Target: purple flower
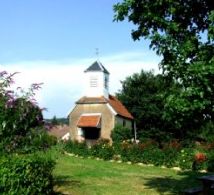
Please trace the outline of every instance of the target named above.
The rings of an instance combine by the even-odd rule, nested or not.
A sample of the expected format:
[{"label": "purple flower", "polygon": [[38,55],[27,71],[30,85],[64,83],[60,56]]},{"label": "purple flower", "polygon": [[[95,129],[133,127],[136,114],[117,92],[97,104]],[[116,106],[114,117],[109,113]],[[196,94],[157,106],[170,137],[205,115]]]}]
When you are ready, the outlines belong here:
[{"label": "purple flower", "polygon": [[34,107],[37,107],[37,103],[38,104],[35,98],[31,98],[29,101],[31,102]]},{"label": "purple flower", "polygon": [[5,93],[5,95],[8,97],[6,98],[13,99],[14,99],[14,91],[10,90],[7,90]]},{"label": "purple flower", "polygon": [[41,88],[41,85],[43,85],[43,83],[35,83],[31,85],[32,89],[33,90],[37,90]]},{"label": "purple flower", "polygon": [[15,100],[14,99],[10,99],[6,102],[5,107],[8,108],[12,108],[15,104]]},{"label": "purple flower", "polygon": [[1,71],[0,73],[0,77],[3,77],[8,74],[6,71]]}]

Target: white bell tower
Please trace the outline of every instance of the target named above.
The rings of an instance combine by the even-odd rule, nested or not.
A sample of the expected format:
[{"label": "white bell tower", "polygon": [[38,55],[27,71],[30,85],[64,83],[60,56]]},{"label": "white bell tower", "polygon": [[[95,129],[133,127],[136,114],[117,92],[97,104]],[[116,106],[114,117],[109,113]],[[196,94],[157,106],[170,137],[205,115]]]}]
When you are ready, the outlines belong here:
[{"label": "white bell tower", "polygon": [[109,97],[109,73],[106,69],[99,61],[95,61],[91,66],[84,71],[85,73],[85,96],[88,97],[100,97],[102,96],[108,99]]}]

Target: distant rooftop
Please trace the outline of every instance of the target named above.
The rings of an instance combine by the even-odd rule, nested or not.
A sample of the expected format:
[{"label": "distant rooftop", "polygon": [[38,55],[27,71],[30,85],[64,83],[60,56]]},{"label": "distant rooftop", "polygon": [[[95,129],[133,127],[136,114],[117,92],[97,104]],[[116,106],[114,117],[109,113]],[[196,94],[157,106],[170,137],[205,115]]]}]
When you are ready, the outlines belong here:
[{"label": "distant rooftop", "polygon": [[85,72],[91,72],[92,70],[92,72],[96,71],[100,71],[105,73],[108,74],[109,74],[109,73],[105,67],[100,63],[102,62],[96,61],[91,65],[91,66],[84,71]]}]

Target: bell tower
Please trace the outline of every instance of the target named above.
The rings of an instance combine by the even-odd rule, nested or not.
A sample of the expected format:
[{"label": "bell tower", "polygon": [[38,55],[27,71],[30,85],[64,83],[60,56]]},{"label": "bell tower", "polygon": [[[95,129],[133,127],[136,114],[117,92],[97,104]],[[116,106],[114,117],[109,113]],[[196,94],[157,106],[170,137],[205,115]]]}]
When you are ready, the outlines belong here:
[{"label": "bell tower", "polygon": [[109,73],[106,69],[99,61],[96,61],[84,71],[85,73],[85,96],[88,97],[100,97],[102,96],[108,99],[109,97]]}]

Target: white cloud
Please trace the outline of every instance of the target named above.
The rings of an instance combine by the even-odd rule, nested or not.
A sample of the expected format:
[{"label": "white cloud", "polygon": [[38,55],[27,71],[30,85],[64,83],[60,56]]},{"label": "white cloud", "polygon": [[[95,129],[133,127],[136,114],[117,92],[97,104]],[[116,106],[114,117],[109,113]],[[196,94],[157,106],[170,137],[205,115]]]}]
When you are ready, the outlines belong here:
[{"label": "white cloud", "polygon": [[[41,90],[37,93],[36,97],[41,107],[46,107],[49,111],[44,113],[44,117],[51,118],[54,114],[58,117],[65,117],[67,113],[74,105],[75,101],[79,99],[83,94],[83,90],[84,70],[89,66],[96,60],[92,59],[69,59],[71,60],[55,61],[41,61],[25,62],[21,62],[14,64],[5,64],[0,66],[0,70],[2,69],[6,70],[10,72],[20,72],[20,74],[17,74],[15,78],[16,82],[16,85],[20,86],[26,89],[29,88],[32,83],[44,83]],[[155,72],[158,72],[158,63],[160,59],[151,55],[150,53],[134,52],[128,52],[124,53],[120,53],[115,55],[102,57],[101,61],[110,73],[110,90],[113,94],[121,88],[120,80],[124,80],[128,76],[141,71],[141,69],[148,70],[154,69]]]}]

